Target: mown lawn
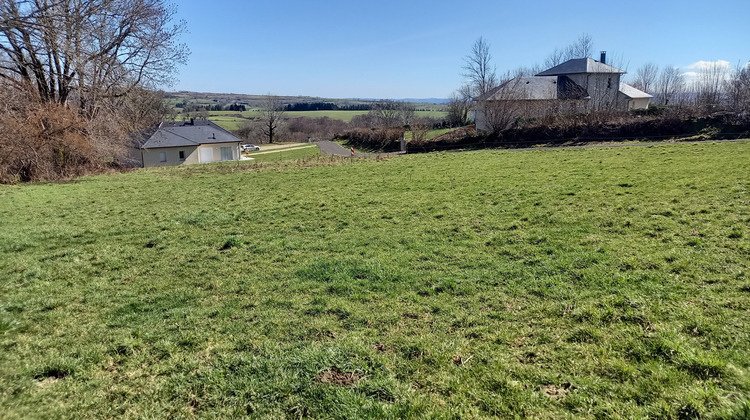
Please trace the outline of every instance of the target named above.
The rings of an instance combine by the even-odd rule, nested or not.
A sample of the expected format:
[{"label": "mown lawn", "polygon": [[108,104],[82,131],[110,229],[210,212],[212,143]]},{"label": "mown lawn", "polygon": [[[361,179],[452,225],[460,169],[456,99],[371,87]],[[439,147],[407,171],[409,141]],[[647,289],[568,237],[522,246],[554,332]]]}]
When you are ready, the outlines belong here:
[{"label": "mown lawn", "polygon": [[262,162],[269,162],[287,160],[303,159],[318,156],[321,154],[320,149],[314,145],[305,145],[268,151],[263,150],[256,152],[245,153],[243,156],[252,157],[255,163]]},{"label": "mown lawn", "polygon": [[0,186],[0,418],[163,418],[167,417],[458,418],[747,418],[750,414],[750,142],[522,152],[488,151],[355,160],[320,157],[274,163],[209,165],[141,170],[132,173],[84,178],[68,184]]}]

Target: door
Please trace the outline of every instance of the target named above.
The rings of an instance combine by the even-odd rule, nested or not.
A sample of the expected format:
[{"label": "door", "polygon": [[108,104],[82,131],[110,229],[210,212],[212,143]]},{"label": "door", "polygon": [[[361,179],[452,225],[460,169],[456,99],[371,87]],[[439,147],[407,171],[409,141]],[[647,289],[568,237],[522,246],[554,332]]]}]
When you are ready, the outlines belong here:
[{"label": "door", "polygon": [[205,147],[207,148],[201,148],[200,151],[200,162],[203,163],[213,162],[214,161],[213,156],[213,148],[209,147]]},{"label": "door", "polygon": [[222,147],[220,148],[221,154],[221,161],[226,161],[233,160],[233,156],[232,149],[231,147]]}]

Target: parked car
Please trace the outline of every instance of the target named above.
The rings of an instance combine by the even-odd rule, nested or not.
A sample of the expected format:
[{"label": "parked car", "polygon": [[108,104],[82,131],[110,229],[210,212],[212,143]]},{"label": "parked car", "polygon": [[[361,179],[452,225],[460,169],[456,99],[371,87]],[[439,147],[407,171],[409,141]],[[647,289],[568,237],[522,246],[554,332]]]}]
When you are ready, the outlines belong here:
[{"label": "parked car", "polygon": [[241,145],[241,150],[244,151],[259,151],[260,149],[260,147],[252,144],[245,144]]}]

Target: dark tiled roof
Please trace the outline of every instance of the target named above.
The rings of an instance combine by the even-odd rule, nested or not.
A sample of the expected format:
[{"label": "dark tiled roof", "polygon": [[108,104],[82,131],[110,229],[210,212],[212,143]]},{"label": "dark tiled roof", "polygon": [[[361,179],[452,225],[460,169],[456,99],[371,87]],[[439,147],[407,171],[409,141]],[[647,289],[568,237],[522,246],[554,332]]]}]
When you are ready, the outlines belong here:
[{"label": "dark tiled roof", "polygon": [[201,144],[241,142],[243,141],[209,120],[197,120],[195,121],[163,122],[158,129],[141,147],[142,149],[156,148],[197,146]]},{"label": "dark tiled roof", "polygon": [[570,74],[593,73],[617,73],[622,74],[626,73],[622,70],[594,60],[590,58],[581,58],[577,59],[572,59],[553,67],[538,74],[535,76],[554,76]]}]

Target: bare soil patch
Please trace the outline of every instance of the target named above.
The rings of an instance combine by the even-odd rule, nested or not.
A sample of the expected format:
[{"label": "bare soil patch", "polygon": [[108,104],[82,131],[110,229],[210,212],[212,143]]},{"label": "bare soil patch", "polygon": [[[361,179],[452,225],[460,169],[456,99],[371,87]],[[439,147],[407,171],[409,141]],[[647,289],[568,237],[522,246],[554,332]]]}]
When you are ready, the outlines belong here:
[{"label": "bare soil patch", "polygon": [[316,377],[317,382],[340,386],[351,386],[359,382],[362,378],[355,372],[342,372],[336,369],[323,372]]}]

